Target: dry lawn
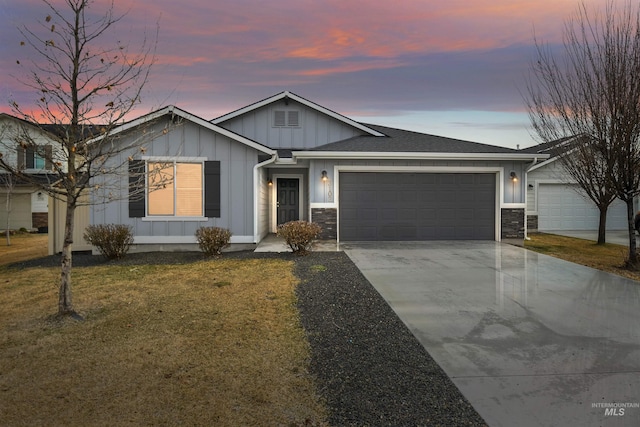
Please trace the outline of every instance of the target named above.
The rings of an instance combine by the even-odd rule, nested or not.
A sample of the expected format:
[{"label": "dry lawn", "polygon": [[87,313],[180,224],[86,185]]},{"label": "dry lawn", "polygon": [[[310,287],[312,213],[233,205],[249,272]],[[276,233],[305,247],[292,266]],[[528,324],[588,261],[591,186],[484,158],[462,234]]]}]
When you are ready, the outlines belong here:
[{"label": "dry lawn", "polygon": [[295,305],[296,280],[292,273],[292,263],[280,260],[226,260],[222,258],[185,265],[108,266],[74,269],[74,295],[76,307],[86,321],[56,320],[52,315],[56,308],[58,268],[36,268],[19,271],[0,267],[0,291],[3,301],[0,317],[0,426],[67,425],[118,426],[159,425],[219,426],[257,425],[323,425],[326,416],[308,372],[309,350]]},{"label": "dry lawn", "polygon": [[4,234],[0,235],[0,266],[9,264],[14,262],[46,256],[48,252],[48,234],[39,234],[19,233],[10,236],[11,245],[7,246],[6,241],[6,237]]},{"label": "dry lawn", "polygon": [[632,271],[622,268],[628,253],[628,248],[624,246],[614,244],[596,245],[594,241],[543,233],[533,233],[528,236],[532,239],[524,242],[526,248],[541,253],[604,271],[616,274],[636,280],[640,280],[640,272]]}]

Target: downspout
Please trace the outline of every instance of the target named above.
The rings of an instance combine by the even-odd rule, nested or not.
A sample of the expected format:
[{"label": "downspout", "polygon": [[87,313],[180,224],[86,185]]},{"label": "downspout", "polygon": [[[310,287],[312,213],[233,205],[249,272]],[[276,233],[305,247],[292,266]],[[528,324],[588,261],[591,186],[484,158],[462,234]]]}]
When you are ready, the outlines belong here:
[{"label": "downspout", "polygon": [[528,241],[532,240],[528,236],[528,224],[526,210],[527,212],[527,195],[526,197],[528,190],[528,173],[532,167],[536,165],[538,161],[538,157],[534,157],[534,159],[530,165],[526,168],[524,187],[525,191],[525,230],[524,239]]},{"label": "downspout", "polygon": [[260,237],[258,231],[259,224],[258,220],[259,208],[259,192],[260,188],[259,175],[259,169],[276,161],[278,157],[277,158],[277,152],[272,155],[271,158],[261,163],[256,164],[253,168],[253,179],[254,183],[253,188],[254,188],[253,213],[253,220],[254,234],[253,243],[256,244],[259,242]]}]

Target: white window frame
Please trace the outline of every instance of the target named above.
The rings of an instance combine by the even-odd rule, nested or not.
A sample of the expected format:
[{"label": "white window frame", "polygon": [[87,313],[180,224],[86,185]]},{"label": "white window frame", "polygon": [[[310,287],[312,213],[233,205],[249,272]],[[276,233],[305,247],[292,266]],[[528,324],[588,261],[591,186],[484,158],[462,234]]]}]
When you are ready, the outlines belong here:
[{"label": "white window frame", "polygon": [[[204,184],[204,164],[207,158],[201,157],[180,157],[144,156],[140,159],[145,161],[146,180],[145,181],[145,217],[141,219],[144,221],[206,221],[209,219],[204,216],[205,191]],[[149,163],[173,163],[175,177],[175,172],[176,164],[181,163],[201,164],[202,170],[201,180],[202,202],[201,210],[202,216],[186,216],[166,215],[153,215],[149,214],[149,194],[148,169]],[[177,202],[175,188],[174,186],[174,213],[176,209]]]}]

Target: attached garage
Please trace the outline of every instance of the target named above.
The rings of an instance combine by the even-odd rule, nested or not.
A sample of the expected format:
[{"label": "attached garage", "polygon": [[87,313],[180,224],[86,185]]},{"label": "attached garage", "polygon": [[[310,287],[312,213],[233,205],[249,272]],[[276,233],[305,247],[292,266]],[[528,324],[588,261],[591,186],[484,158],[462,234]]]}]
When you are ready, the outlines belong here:
[{"label": "attached garage", "polygon": [[[593,202],[586,197],[578,193],[576,185],[560,184],[544,184],[540,183],[538,189],[538,230],[544,231],[589,230],[597,230],[599,222],[599,211]],[[626,211],[626,205],[617,199],[610,205],[607,216],[607,230],[625,230],[627,218]]]},{"label": "attached garage", "polygon": [[339,177],[339,237],[341,241],[414,241],[437,240],[496,240],[496,173],[407,173],[385,172],[340,172]]}]

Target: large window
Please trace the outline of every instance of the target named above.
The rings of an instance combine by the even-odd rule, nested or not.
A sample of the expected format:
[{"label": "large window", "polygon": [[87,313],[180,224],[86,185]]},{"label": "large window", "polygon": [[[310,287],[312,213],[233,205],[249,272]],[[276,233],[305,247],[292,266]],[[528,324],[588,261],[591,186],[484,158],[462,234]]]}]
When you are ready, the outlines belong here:
[{"label": "large window", "polygon": [[152,216],[166,216],[199,217],[203,216],[203,163],[163,162],[147,162],[148,178],[148,198],[147,215]]}]

